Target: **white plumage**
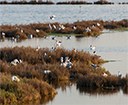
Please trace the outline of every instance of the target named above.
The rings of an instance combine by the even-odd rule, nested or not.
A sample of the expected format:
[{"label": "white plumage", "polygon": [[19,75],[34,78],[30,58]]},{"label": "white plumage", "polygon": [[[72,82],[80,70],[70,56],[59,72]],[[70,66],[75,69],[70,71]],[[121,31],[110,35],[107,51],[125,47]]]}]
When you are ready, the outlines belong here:
[{"label": "white plumage", "polygon": [[97,23],[97,26],[100,26],[100,23]]},{"label": "white plumage", "polygon": [[36,29],[36,32],[39,33],[41,31],[38,29]]},{"label": "white plumage", "polygon": [[49,70],[44,70],[44,74],[48,74],[52,72]]},{"label": "white plumage", "polygon": [[56,16],[54,15],[53,15],[49,17],[51,18],[49,19],[54,20]]},{"label": "white plumage", "polygon": [[12,76],[12,81],[20,82],[19,81],[21,80],[16,76]]},{"label": "white plumage", "polygon": [[90,45],[90,50],[95,51],[96,49],[96,47],[92,45]]},{"label": "white plumage", "polygon": [[60,60],[61,60],[61,66],[65,67],[69,69],[72,68],[72,64],[73,65],[70,61],[69,57],[65,57],[65,61],[64,63],[64,58],[62,56]]},{"label": "white plumage", "polygon": [[56,41],[55,49],[56,48],[62,47],[61,46],[62,42],[59,40],[60,41]]},{"label": "white plumage", "polygon": [[12,61],[11,60],[11,64],[15,66],[18,64],[24,62],[20,59],[21,60],[15,59]]}]

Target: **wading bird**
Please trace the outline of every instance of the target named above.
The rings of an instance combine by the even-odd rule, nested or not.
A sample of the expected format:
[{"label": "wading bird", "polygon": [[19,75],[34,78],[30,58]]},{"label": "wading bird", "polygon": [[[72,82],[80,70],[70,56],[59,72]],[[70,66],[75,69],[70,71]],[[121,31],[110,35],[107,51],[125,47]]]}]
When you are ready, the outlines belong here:
[{"label": "wading bird", "polygon": [[57,41],[56,39],[56,43],[55,48],[60,48],[62,43],[61,40]]},{"label": "wading bird", "polygon": [[68,69],[72,68],[72,64],[73,65],[69,58],[70,57],[65,57],[65,60],[64,57],[62,57],[60,58],[61,64],[61,66],[68,68]]},{"label": "wading bird", "polygon": [[66,39],[71,39],[71,36],[66,36]]},{"label": "wading bird", "polygon": [[118,77],[121,78],[122,76],[122,75],[120,71],[118,71]]},{"label": "wading bird", "polygon": [[12,81],[19,82],[21,80],[16,76],[12,76]]},{"label": "wading bird", "polygon": [[43,73],[46,74],[48,74],[52,72],[49,70],[44,70]]},{"label": "wading bird", "polygon": [[27,36],[29,37],[27,38],[32,39],[33,37],[33,35],[31,34]]},{"label": "wading bird", "polygon": [[11,60],[11,64],[15,66],[18,64],[24,62],[20,59],[21,60],[15,59],[12,61]]},{"label": "wading bird", "polygon": [[94,52],[92,53],[96,53],[96,47],[92,45],[90,45],[90,50]]},{"label": "wading bird", "polygon": [[54,20],[56,16],[54,15],[53,15],[49,17],[51,18],[49,19]]},{"label": "wading bird", "polygon": [[36,32],[39,33],[41,31],[38,29],[36,29]]}]

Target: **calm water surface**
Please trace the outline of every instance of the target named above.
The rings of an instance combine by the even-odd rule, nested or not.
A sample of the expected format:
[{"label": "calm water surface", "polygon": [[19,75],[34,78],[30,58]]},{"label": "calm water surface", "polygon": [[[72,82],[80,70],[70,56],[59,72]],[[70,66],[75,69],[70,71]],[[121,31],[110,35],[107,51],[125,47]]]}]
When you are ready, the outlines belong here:
[{"label": "calm water surface", "polygon": [[[67,40],[66,37],[57,37],[57,40],[61,40],[62,42],[62,48],[71,49],[76,48],[74,49],[80,50],[89,51],[89,47],[92,43],[95,47],[96,46],[97,55],[100,55],[103,59],[108,60],[113,60],[116,62],[112,62],[106,63],[102,66],[104,67],[112,73],[115,74],[117,74],[119,70],[124,76],[127,72],[128,74],[128,31],[124,32],[112,32],[104,33],[100,36],[96,38],[88,37],[87,39],[86,37],[82,38],[77,38],[73,36],[72,36],[70,40]],[[35,47],[40,46],[42,48],[46,48],[44,47],[50,48],[54,47],[55,43],[55,40],[52,40],[52,36],[50,36],[45,39],[43,38],[40,39],[36,38],[30,39],[17,43],[16,43],[6,40],[4,42],[0,42],[0,47],[6,47],[23,46],[28,46]]]},{"label": "calm water surface", "polygon": [[58,89],[58,93],[52,102],[50,102],[46,105],[86,105],[84,104],[89,105],[127,105],[128,101],[128,95],[124,95],[122,92],[122,91],[117,92],[117,93],[102,95],[96,94],[84,93],[80,93],[76,88],[76,86],[70,86],[72,87],[67,87],[65,91],[63,91],[60,89]]},{"label": "calm water surface", "polygon": [[[33,5],[0,5],[0,24],[27,24],[35,22],[73,22],[79,20],[93,20],[97,19],[110,20],[116,20],[127,19],[128,15],[128,6],[126,5],[106,5],[102,6],[98,5],[83,5],[79,6],[79,5],[74,6],[70,5],[57,5],[59,6],[53,5]],[[100,36],[96,38],[89,37],[87,38],[81,38],[77,39],[73,35],[70,40],[67,40],[66,37],[57,37],[58,40],[62,40],[62,47],[67,49],[71,49],[75,48],[79,50],[89,51],[89,45],[92,44],[96,46],[96,50],[98,55],[100,55],[103,59],[108,60],[115,60],[115,62],[110,62],[103,65],[106,69],[110,71],[111,73],[116,75],[119,70],[123,75],[124,76],[127,72],[128,74],[128,31],[124,31],[126,32],[106,32],[104,33]],[[73,85],[66,88],[62,92],[62,88],[57,89],[58,93],[55,97],[52,102],[49,102],[45,105],[86,105],[84,104],[91,105],[128,105],[128,95],[124,94],[123,94],[122,90],[116,93],[112,94],[102,95],[104,94],[98,94],[82,93],[78,91],[76,87],[77,86]],[[25,46],[25,47],[30,46],[35,48],[35,47],[39,46],[42,48],[46,47],[50,48],[54,47],[55,42],[51,37],[53,36],[51,36],[45,39],[41,38],[42,39],[35,38],[16,43],[6,40],[4,42],[0,42],[0,48],[4,47]],[[56,17],[54,21],[51,21],[48,17],[54,14]],[[127,0],[111,0],[109,1],[116,2],[127,2]],[[52,1],[56,1],[58,0],[54,0]]]},{"label": "calm water surface", "polygon": [[[97,5],[0,5],[0,24],[24,24],[35,23],[42,22],[40,23],[53,22],[63,22],[65,23],[70,22],[74,22],[80,20],[94,20],[98,19],[105,20],[116,20],[127,19],[128,15],[128,5],[118,5],[114,4],[116,5],[103,5],[105,6]],[[55,20],[50,20],[48,16],[55,15],[57,15],[56,16]]]},{"label": "calm water surface", "polygon": [[[125,75],[128,71],[128,31],[124,32],[109,32],[105,33],[100,36],[96,38],[89,37],[87,38],[82,38],[78,39],[73,36],[72,36],[70,40],[67,40],[66,37],[57,37],[58,40],[62,40],[62,47],[67,49],[71,49],[75,48],[78,50],[90,51],[89,50],[89,45],[92,44],[96,46],[97,54],[101,56],[103,59],[108,60],[115,60],[115,62],[110,62],[103,65],[103,67],[104,67],[111,72],[111,73],[116,75],[120,70],[123,75]],[[111,94],[100,94],[82,93],[78,91],[75,85],[73,85],[66,88],[62,92],[62,89],[61,88],[57,89],[58,93],[53,100],[53,101],[48,102],[46,105],[85,105],[83,104],[92,105],[128,105],[128,95],[124,94],[121,89],[119,92],[118,92]],[[50,48],[55,45],[55,41],[50,38],[53,36],[51,36],[45,39],[41,38],[41,39],[36,38],[30,39],[17,43],[16,43],[6,40],[4,42],[0,42],[0,48],[5,47],[24,46],[28,46],[35,47],[39,46],[42,48],[46,47]]]}]

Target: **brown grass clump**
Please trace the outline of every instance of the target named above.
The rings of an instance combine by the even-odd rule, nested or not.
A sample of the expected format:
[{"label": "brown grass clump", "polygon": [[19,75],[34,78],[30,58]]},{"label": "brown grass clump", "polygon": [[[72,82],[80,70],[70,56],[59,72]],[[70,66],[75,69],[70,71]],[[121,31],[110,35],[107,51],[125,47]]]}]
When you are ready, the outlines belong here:
[{"label": "brown grass clump", "polygon": [[89,88],[90,88],[94,89],[92,88],[97,89],[98,88],[108,90],[119,89],[121,87],[127,87],[128,78],[127,80],[127,78],[120,78],[116,76],[111,76],[113,75],[105,77],[104,76],[96,75],[86,75],[88,76],[83,76],[78,79],[77,83],[77,87],[80,88],[84,87]]},{"label": "brown grass clump", "polygon": [[[74,52],[73,50],[71,51],[66,50],[62,49],[56,49],[55,51],[51,51],[48,49],[41,49],[38,51],[35,49],[28,47],[27,48],[23,47],[19,48],[20,47],[16,47],[12,48],[4,48],[0,50],[0,58],[2,61],[0,61],[1,67],[1,71],[10,73],[14,75],[20,75],[21,77],[34,78],[42,79],[50,81],[51,80],[59,81],[62,80],[68,80],[71,74],[69,74],[69,70],[66,68],[62,66],[60,66],[60,59],[62,56],[64,57],[68,56],[67,57],[71,58],[71,62],[73,63],[72,71],[79,71],[83,68],[85,68],[88,70],[94,71],[92,69],[91,63],[94,63],[100,66],[100,65],[105,62],[98,56],[91,56],[90,54],[83,51],[79,52],[81,51]],[[18,66],[13,66],[9,63],[15,59],[20,59],[24,62],[23,63],[16,65]],[[51,70],[51,74],[50,74],[46,76],[43,73],[44,70]],[[103,69],[99,67],[98,70]],[[3,60],[5,62],[2,62]],[[44,54],[46,53],[47,55]],[[84,66],[83,64],[84,62]],[[88,72],[89,74],[89,71]]]},{"label": "brown grass clump", "polygon": [[25,78],[22,80],[26,83],[30,84],[39,92],[40,92],[41,97],[46,97],[44,96],[48,97],[52,97],[55,96],[56,92],[57,91],[48,84],[48,83],[41,81],[37,79],[28,79]]},{"label": "brown grass clump", "polygon": [[[0,76],[1,75],[0,89],[1,89],[4,91],[2,92],[7,91],[4,93],[7,93],[11,95],[12,93],[13,95],[9,98],[15,99],[15,103],[18,104],[24,103],[25,104],[29,102],[31,102],[35,100],[35,101],[40,99],[40,95],[39,92],[30,85],[22,82],[17,82],[19,83],[11,81],[11,75],[3,74],[1,72]],[[8,100],[4,99],[4,102],[9,101],[8,99],[6,99]],[[6,103],[1,103],[4,104]]]},{"label": "brown grass clump", "polygon": [[128,28],[128,20],[124,19],[125,20],[117,21],[109,21],[111,22],[108,21],[104,22],[104,25],[105,29],[117,29]]},{"label": "brown grass clump", "polygon": [[[53,98],[55,96],[56,92],[54,88],[53,88],[45,82],[41,81],[40,81],[37,79],[25,79],[27,78],[21,79],[20,77],[20,82],[16,82],[11,80],[11,75],[6,74],[2,73],[0,75],[1,75],[0,86],[1,91],[0,93],[4,96],[0,98],[2,101],[2,105],[9,103],[13,105],[20,105],[22,102],[22,104],[26,104],[30,103],[31,104],[33,102],[38,102],[42,99],[40,98],[48,97],[48,99]],[[7,97],[7,95],[8,93],[8,97],[11,97],[9,98],[3,98],[3,97]]]},{"label": "brown grass clump", "polygon": [[18,102],[17,101],[16,96],[12,93],[8,92],[4,90],[0,89],[0,99],[1,105],[9,105],[7,104],[12,105],[17,105]]}]

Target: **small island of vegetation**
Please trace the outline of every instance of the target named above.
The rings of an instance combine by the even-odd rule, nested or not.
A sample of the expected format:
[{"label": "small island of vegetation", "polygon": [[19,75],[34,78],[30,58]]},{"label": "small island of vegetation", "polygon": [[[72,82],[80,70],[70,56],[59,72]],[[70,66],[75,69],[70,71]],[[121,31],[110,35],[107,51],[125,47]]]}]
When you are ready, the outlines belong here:
[{"label": "small island of vegetation", "polygon": [[8,38],[12,38],[17,40],[19,41],[21,40],[30,38],[35,37],[45,37],[49,35],[67,35],[75,35],[77,37],[87,37],[91,36],[92,37],[96,37],[100,35],[104,29],[115,30],[128,30],[128,20],[126,19],[124,19],[120,21],[105,21],[101,20],[85,21],[79,21],[72,23],[60,23],[56,22],[52,23],[36,23],[25,25],[1,25],[0,28],[0,39]]},{"label": "small island of vegetation", "polygon": [[82,91],[86,89],[96,90],[109,91],[113,92],[116,91],[114,90],[119,91],[120,88],[124,90],[126,94],[127,93],[128,85],[128,77],[127,75],[123,77],[120,75],[113,75],[102,67],[102,64],[106,62],[100,56],[96,55],[91,55],[90,53],[82,51],[72,50],[67,50],[60,48],[58,48],[53,50],[45,48],[41,48],[37,51],[36,48],[26,47],[16,47],[12,48],[1,48],[0,51],[0,78],[1,76],[0,83],[0,95],[1,105],[9,105],[7,104],[14,105],[28,104],[34,103],[38,105],[40,102],[44,103],[48,101],[48,100],[52,100],[57,93],[56,90],[56,86],[62,82],[76,83],[79,90]]}]

